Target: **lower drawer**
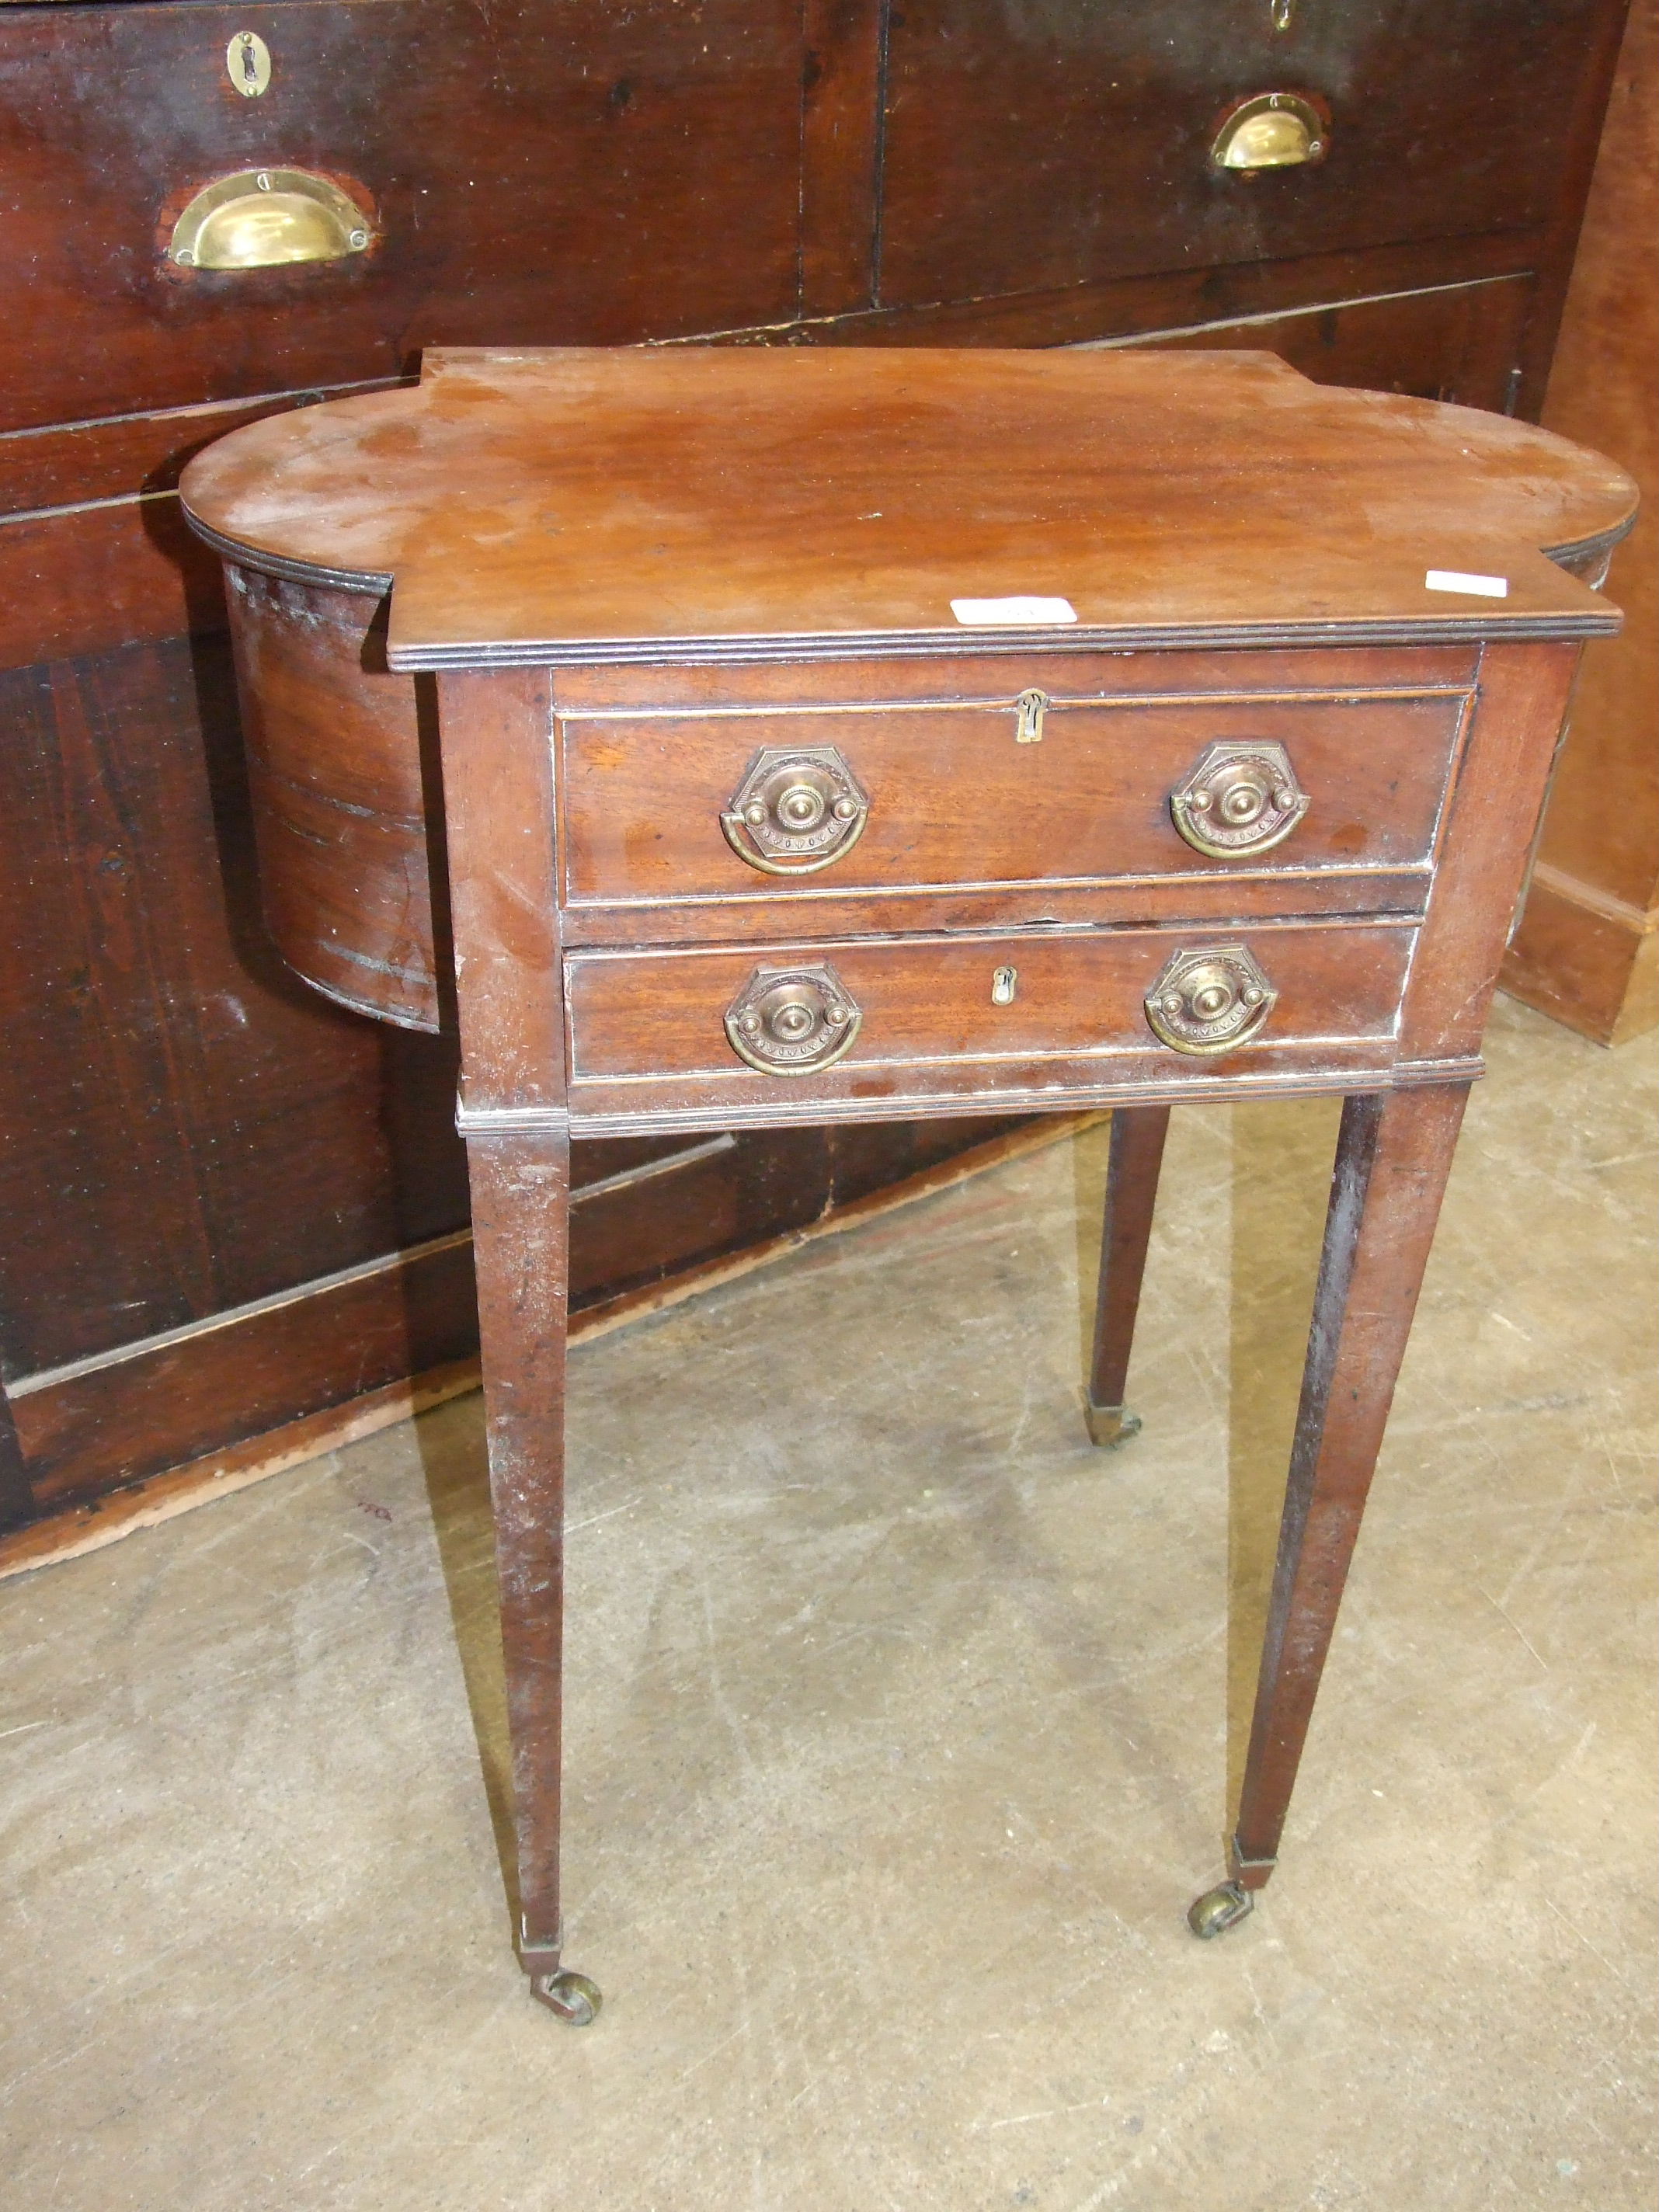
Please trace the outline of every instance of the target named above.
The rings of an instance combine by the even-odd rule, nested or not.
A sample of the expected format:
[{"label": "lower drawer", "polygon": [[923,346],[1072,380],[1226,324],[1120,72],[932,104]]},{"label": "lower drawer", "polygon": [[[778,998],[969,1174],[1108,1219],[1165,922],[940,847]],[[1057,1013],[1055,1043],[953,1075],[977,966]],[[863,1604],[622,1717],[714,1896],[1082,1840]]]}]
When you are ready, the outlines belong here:
[{"label": "lower drawer", "polygon": [[1060,1103],[1146,1081],[1205,1085],[1211,1079],[1387,1071],[1393,1061],[1397,1014],[1416,933],[1412,923],[1284,923],[1235,930],[1115,929],[807,943],[763,948],[576,953],[566,962],[572,1113],[578,1119],[694,1113],[812,1119],[840,1103],[851,1113],[878,1100],[968,1098]]}]

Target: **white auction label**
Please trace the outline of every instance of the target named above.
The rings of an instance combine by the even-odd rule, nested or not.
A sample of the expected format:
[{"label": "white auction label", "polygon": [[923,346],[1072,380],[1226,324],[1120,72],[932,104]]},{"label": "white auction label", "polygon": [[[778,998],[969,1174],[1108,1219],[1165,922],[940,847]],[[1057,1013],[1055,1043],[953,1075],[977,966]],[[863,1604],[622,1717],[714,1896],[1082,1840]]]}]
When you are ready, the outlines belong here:
[{"label": "white auction label", "polygon": [[1450,592],[1467,593],[1500,599],[1507,596],[1508,586],[1506,578],[1480,574],[1430,569],[1425,574],[1425,587],[1430,590]]},{"label": "white auction label", "polygon": [[1079,618],[1070,601],[1060,597],[1017,596],[996,599],[956,599],[950,601],[951,611],[957,622],[965,626],[1006,626],[1075,623]]}]

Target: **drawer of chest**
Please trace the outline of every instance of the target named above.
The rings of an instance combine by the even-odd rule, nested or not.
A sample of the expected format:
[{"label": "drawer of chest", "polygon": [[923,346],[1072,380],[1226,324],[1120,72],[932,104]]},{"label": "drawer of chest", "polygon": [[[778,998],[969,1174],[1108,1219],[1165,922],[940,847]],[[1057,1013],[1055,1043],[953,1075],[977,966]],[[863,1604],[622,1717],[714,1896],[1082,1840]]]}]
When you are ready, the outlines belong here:
[{"label": "drawer of chest", "polygon": [[1181,876],[1310,877],[1426,871],[1431,863],[1467,696],[1460,692],[1361,697],[1243,696],[1101,704],[1031,692],[964,703],[566,716],[559,723],[565,896],[570,906],[717,902],[933,888],[1101,883]]},{"label": "drawer of chest", "polygon": [[1415,931],[1411,923],[1348,922],[1318,925],[1279,923],[1237,935],[1151,928],[858,940],[781,946],[571,954],[565,963],[574,1111],[586,1087],[606,1093],[610,1107],[679,1091],[683,1100],[797,1103],[919,1091],[1092,1088],[1152,1069],[1205,1076],[1246,1066],[1388,1066]]}]

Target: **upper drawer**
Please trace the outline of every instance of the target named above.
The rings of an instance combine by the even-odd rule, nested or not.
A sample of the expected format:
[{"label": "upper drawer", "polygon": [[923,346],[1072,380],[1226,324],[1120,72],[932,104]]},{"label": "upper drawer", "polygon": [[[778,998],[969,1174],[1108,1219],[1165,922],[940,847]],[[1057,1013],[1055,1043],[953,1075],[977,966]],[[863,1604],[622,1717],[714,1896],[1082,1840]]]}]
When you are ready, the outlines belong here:
[{"label": "upper drawer", "polygon": [[[6,9],[4,91],[0,102],[0,198],[8,219],[8,333],[0,358],[0,429],[401,373],[421,345],[613,343],[787,317],[796,303],[801,30],[796,0],[641,0],[623,9],[567,0],[484,8],[467,0],[256,0],[250,7],[131,5]],[[182,269],[167,257],[173,222],[201,188],[231,173],[301,171],[343,187],[368,216],[369,244],[335,259],[283,266]],[[228,46],[246,32],[269,48],[269,85],[257,98],[239,93],[227,67]]]},{"label": "upper drawer", "polygon": [[[909,0],[892,15],[882,193],[879,295],[889,307],[1544,223],[1565,188],[1577,132],[1595,124],[1579,112],[1579,92],[1620,11],[1612,0],[1445,0],[1434,9],[1382,7],[1369,0],[1185,0],[1178,6],[1008,5],[1006,0]],[[1235,102],[1277,91],[1309,95],[1329,118],[1313,161],[1249,174],[1218,168],[1210,155],[1218,122]]]},{"label": "upper drawer", "polygon": [[1223,875],[1308,878],[1311,899],[1325,878],[1429,867],[1466,695],[1456,692],[1351,699],[1261,696],[1110,704],[1032,693],[974,702],[646,714],[565,715],[561,722],[566,896],[570,904],[756,900],[906,890]]}]

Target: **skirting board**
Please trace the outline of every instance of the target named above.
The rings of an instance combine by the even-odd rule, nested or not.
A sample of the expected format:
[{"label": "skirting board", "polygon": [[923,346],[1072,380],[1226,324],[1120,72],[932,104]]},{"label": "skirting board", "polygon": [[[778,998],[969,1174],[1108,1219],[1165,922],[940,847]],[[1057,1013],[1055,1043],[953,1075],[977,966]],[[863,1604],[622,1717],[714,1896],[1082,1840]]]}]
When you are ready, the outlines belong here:
[{"label": "skirting board", "polygon": [[1541,861],[1535,866],[1522,920],[1506,955],[1500,979],[1504,989],[1603,1045],[1619,1045],[1659,1024],[1659,911],[1645,911]]},{"label": "skirting board", "polygon": [[[70,1507],[0,1538],[0,1580],[78,1557],[325,1455],[480,1387],[478,1360],[474,1357],[445,1363],[134,1483],[93,1503]],[[941,1191],[997,1165],[1065,1140],[1107,1117],[1091,1113],[1052,1116],[963,1152],[905,1180],[738,1254],[701,1264],[672,1279],[591,1307],[571,1320],[573,1344],[605,1334],[776,1261],[811,1242],[843,1232],[872,1218]],[[446,1239],[446,1250],[465,1241]]]}]

